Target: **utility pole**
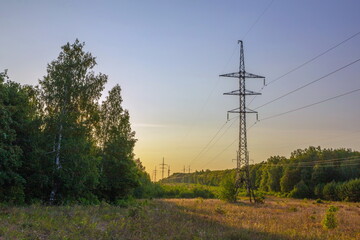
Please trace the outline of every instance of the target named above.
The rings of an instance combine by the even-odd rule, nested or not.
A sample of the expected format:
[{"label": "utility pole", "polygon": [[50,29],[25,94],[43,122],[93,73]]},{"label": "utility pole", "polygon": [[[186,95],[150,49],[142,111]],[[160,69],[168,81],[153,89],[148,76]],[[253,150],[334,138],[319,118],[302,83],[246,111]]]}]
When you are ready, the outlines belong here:
[{"label": "utility pole", "polygon": [[247,140],[246,117],[247,113],[257,113],[257,112],[247,108],[246,105],[246,95],[261,95],[261,93],[257,93],[249,90],[246,90],[245,85],[245,80],[248,78],[260,78],[264,79],[264,86],[265,84],[265,77],[249,73],[248,74],[245,70],[243,43],[240,39],[238,43],[240,46],[240,56],[239,71],[220,75],[220,77],[226,77],[237,78],[239,82],[239,89],[229,92],[223,94],[226,95],[235,95],[239,96],[239,107],[231,110],[227,112],[227,117],[229,120],[229,113],[239,113],[239,141],[237,153],[237,170],[236,183],[238,187],[244,182],[248,193],[250,197],[250,203],[254,197],[253,188],[251,185],[250,175],[249,160],[249,156],[247,148]]},{"label": "utility pole", "polygon": [[155,183],[156,181],[156,174],[157,172],[156,167],[155,165],[155,170],[153,171],[154,181]]},{"label": "utility pole", "polygon": [[191,178],[190,177],[190,173],[191,169],[190,168],[190,164],[188,167],[189,178],[188,176],[188,182],[190,185]]},{"label": "utility pole", "polygon": [[166,167],[164,166],[168,165],[164,163],[164,156],[163,159],[162,164],[160,164],[161,167],[160,168],[162,172],[162,180],[164,177],[164,171]]},{"label": "utility pole", "polygon": [[185,171],[185,166],[184,164],[183,171],[184,175],[183,176],[183,183],[185,183],[185,177],[186,169]]}]

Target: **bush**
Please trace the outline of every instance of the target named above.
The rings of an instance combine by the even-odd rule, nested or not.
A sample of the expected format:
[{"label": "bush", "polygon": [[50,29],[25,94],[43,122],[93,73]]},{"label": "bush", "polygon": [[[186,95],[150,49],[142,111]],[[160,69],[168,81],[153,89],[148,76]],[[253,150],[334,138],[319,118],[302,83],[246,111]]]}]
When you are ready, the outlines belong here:
[{"label": "bush", "polygon": [[263,194],[259,193],[257,193],[256,195],[255,193],[254,199],[255,203],[257,203],[264,204],[265,202],[265,196]]},{"label": "bush", "polygon": [[220,184],[220,190],[219,195],[220,199],[229,202],[236,202],[237,198],[238,191],[238,187],[236,185],[236,179],[234,174],[229,174],[228,176],[224,177]]},{"label": "bush", "polygon": [[355,202],[359,202],[360,200],[360,179],[355,179],[344,183],[343,185],[342,183],[341,190],[342,200],[350,201]]},{"label": "bush", "polygon": [[297,184],[295,185],[294,189],[290,192],[288,196],[294,198],[305,198],[311,196],[311,192],[310,190],[303,180],[302,180]]},{"label": "bush", "polygon": [[315,196],[319,198],[320,199],[324,198],[323,193],[323,189],[325,185],[326,184],[321,183],[319,184],[317,184],[314,189],[314,192]]},{"label": "bush", "polygon": [[331,200],[336,201],[340,200],[339,195],[339,191],[338,184],[334,181],[332,181],[324,186],[323,191],[323,197],[327,200]]},{"label": "bush", "polygon": [[326,213],[326,214],[322,222],[324,228],[329,229],[333,229],[337,227],[337,220],[335,214],[337,210],[338,212],[338,208],[334,206],[330,206]]},{"label": "bush", "polygon": [[172,185],[167,185],[163,184],[165,185],[159,185],[161,188],[161,194],[157,197],[174,198],[198,198],[196,197],[205,198],[215,198],[215,194],[210,187],[199,185],[182,185],[178,184]]},{"label": "bush", "polygon": [[204,189],[206,188],[200,186],[198,187],[197,187],[193,189],[193,195],[194,193],[195,197],[208,198],[213,198],[215,197],[214,193],[209,190],[210,189]]}]

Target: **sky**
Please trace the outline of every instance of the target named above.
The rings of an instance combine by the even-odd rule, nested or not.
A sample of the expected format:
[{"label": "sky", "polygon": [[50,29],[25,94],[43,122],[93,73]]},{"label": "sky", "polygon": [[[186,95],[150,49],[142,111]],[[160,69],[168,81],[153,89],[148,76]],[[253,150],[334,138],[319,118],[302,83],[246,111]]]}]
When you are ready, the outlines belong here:
[{"label": "sky", "polygon": [[[247,98],[248,107],[253,109],[353,62],[360,58],[360,33],[356,36],[300,68],[277,80],[272,81],[329,49],[360,31],[360,1],[354,0],[256,0],[236,0],[140,1],[50,1],[0,0],[0,70],[7,69],[11,80],[24,84],[36,85],[46,73],[46,65],[58,57],[61,46],[76,39],[86,43],[85,50],[91,52],[97,59],[96,71],[110,76],[103,96],[116,84],[121,84],[124,107],[130,112],[132,126],[138,140],[134,151],[151,175],[164,157],[172,172],[182,172],[184,166],[191,171],[206,169],[212,170],[234,168],[237,147],[238,117],[227,122],[227,111],[237,107],[238,99],[234,96],[224,96],[223,93],[238,89],[237,79],[219,78],[220,74],[238,71],[239,62],[239,49],[238,40],[243,40],[244,46],[246,71],[267,77],[265,81],[273,83],[263,86],[262,80],[250,79],[245,83],[248,90],[261,91],[261,96]],[[360,151],[360,91],[303,109],[273,118],[269,117],[321,101],[360,88],[360,62],[356,62],[300,90],[257,109],[260,121],[256,121],[255,114],[247,116],[248,134],[248,148],[251,162],[258,163],[272,156],[279,155],[288,157],[292,151],[312,146],[320,146],[326,148],[349,148]]]}]

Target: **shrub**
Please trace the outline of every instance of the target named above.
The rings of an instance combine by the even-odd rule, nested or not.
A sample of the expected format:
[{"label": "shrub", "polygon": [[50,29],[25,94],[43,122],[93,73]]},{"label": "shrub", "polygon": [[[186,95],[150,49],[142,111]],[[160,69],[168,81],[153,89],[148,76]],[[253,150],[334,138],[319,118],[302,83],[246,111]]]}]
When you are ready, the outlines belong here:
[{"label": "shrub", "polygon": [[214,193],[213,193],[208,189],[203,188],[205,187],[198,186],[200,187],[195,187],[193,190],[194,195],[195,197],[208,198],[213,198],[215,197]]},{"label": "shrub", "polygon": [[314,192],[315,196],[319,198],[320,199],[324,197],[323,194],[323,189],[325,185],[326,184],[321,183],[319,184],[317,184],[314,189]]},{"label": "shrub", "polygon": [[223,215],[227,212],[220,206],[218,206],[215,208],[215,212],[221,215]]},{"label": "shrub", "polygon": [[343,200],[355,202],[359,202],[360,200],[360,179],[355,179],[344,183],[341,187],[341,194],[343,198]]},{"label": "shrub", "polygon": [[334,206],[330,206],[326,213],[324,218],[322,222],[324,228],[329,229],[333,229],[337,227],[337,220],[335,214],[336,211],[338,211],[338,208]]},{"label": "shrub", "polygon": [[220,184],[220,191],[219,195],[220,199],[229,202],[236,202],[237,198],[238,190],[238,188],[236,184],[236,179],[234,174],[229,174],[229,175],[224,177]]},{"label": "shrub", "polygon": [[303,180],[302,180],[297,184],[295,185],[294,189],[290,192],[288,196],[294,198],[302,198],[309,197],[311,195],[311,191],[310,190]]},{"label": "shrub", "polygon": [[255,203],[257,203],[264,204],[265,202],[265,197],[263,193],[258,191],[255,193],[254,199]]},{"label": "shrub", "polygon": [[215,198],[215,194],[211,188],[206,186],[198,185],[192,185],[194,184],[188,185],[182,185],[178,184],[174,185],[170,185],[162,184],[164,185],[160,185],[162,190],[160,196],[157,197],[174,198],[195,198],[199,197],[204,198]]},{"label": "shrub", "polygon": [[328,212],[336,212],[340,209],[337,207],[332,205],[330,206],[329,207]]},{"label": "shrub", "polygon": [[331,200],[335,201],[340,200],[339,195],[338,197],[339,193],[338,184],[334,181],[332,181],[324,186],[323,191],[323,195],[326,200]]}]

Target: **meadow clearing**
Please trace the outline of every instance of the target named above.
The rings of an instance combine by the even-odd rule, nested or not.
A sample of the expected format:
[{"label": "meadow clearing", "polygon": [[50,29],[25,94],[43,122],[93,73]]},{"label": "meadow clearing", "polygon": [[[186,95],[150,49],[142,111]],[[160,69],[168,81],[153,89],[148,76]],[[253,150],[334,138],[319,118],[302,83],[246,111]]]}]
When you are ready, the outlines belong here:
[{"label": "meadow clearing", "polygon": [[[258,239],[285,240],[295,239],[316,240],[331,239],[335,240],[360,239],[360,203],[331,202],[317,203],[313,200],[298,200],[273,197],[269,197],[264,204],[251,204],[244,200],[233,204],[214,199],[168,199],[142,200],[128,207],[121,207],[104,204],[97,206],[46,206],[36,205],[24,207],[0,207],[0,239],[112,239],[127,239],[131,240],[144,239],[227,239],[231,240],[240,239],[254,240]],[[336,212],[337,227],[333,229],[324,229],[322,222],[325,214],[330,205],[334,205],[340,209]]]}]

